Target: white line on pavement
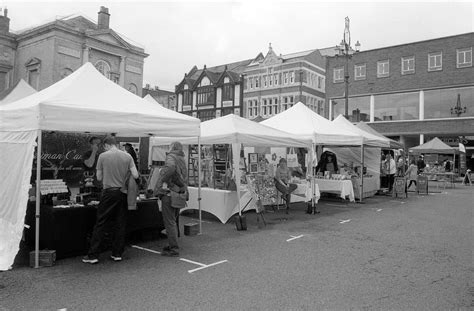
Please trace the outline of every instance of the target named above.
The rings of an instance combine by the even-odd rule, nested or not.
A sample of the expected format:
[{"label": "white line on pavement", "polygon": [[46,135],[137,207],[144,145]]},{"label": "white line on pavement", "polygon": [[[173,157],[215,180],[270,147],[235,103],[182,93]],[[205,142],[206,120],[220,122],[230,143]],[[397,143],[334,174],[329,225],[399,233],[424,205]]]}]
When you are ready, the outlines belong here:
[{"label": "white line on pavement", "polygon": [[293,236],[290,235],[292,238],[286,240],[287,242],[300,238],[304,236],[305,235]]},{"label": "white line on pavement", "polygon": [[206,265],[204,264],[189,260],[188,259],[180,258],[181,261],[183,261],[194,264],[200,266],[205,267]]},{"label": "white line on pavement", "polygon": [[351,221],[351,219],[346,219],[348,220],[340,220],[340,224],[343,224]]},{"label": "white line on pavement", "polygon": [[378,212],[382,211],[382,209],[377,209],[376,212]]},{"label": "white line on pavement", "polygon": [[207,268],[213,266],[223,263],[228,262],[227,260],[223,260],[221,261],[207,265],[205,265],[201,267],[195,269],[189,270],[188,269],[188,273],[192,273],[199,270]]},{"label": "white line on pavement", "polygon": [[132,247],[143,250],[154,253],[159,254],[161,254],[161,252],[145,248],[135,245],[131,245],[131,247]]}]

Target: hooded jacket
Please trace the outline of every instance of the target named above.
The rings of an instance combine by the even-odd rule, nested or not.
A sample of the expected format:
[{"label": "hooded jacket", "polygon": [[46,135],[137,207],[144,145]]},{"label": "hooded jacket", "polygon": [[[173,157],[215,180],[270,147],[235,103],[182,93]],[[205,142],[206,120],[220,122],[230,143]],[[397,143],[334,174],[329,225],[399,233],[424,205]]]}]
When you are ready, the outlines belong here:
[{"label": "hooded jacket", "polygon": [[164,195],[168,193],[167,189],[163,189],[163,183],[167,183],[169,189],[176,192],[181,192],[185,190],[187,186],[187,170],[183,151],[179,151],[173,150],[166,155],[165,164],[161,169],[158,178],[154,191],[154,195]]}]

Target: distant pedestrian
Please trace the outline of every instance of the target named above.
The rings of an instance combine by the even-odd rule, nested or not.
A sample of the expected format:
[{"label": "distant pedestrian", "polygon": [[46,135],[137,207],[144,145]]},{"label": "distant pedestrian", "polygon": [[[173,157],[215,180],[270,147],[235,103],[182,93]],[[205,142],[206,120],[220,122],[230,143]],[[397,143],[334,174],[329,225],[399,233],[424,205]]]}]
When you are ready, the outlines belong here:
[{"label": "distant pedestrian", "polygon": [[85,263],[96,264],[99,260],[99,252],[105,229],[110,222],[115,222],[115,232],[113,242],[111,259],[115,261],[121,261],[124,249],[127,205],[127,195],[120,190],[125,184],[126,177],[129,171],[134,178],[138,178],[138,173],[132,158],[128,153],[120,150],[116,147],[116,141],[114,137],[109,136],[104,139],[104,148],[106,151],[99,156],[97,163],[97,179],[103,183],[103,189],[99,205],[97,211],[97,217],[92,236],[90,248],[86,256],[81,260]]},{"label": "distant pedestrian", "polygon": [[162,205],[162,212],[163,220],[167,234],[169,245],[163,248],[162,253],[163,256],[179,256],[178,234],[177,221],[179,214],[179,209],[183,207],[188,198],[187,179],[187,170],[184,158],[183,145],[179,142],[174,142],[170,144],[170,149],[166,156],[164,167],[160,170],[158,179],[154,191],[154,195],[160,198]]},{"label": "distant pedestrian", "polygon": [[388,184],[389,192],[391,192],[393,188],[394,178],[397,171],[397,169],[395,161],[392,157],[390,153],[389,152],[386,156],[385,165],[385,169],[387,173],[388,177]]},{"label": "distant pedestrian", "polygon": [[417,162],[418,172],[419,174],[423,172],[426,166],[426,164],[425,164],[423,155],[420,155]]},{"label": "distant pedestrian", "polygon": [[409,181],[408,188],[410,188],[413,182],[414,183],[416,188],[417,184],[418,168],[415,161],[414,158],[411,162],[409,167],[406,173],[406,177],[407,176]]}]

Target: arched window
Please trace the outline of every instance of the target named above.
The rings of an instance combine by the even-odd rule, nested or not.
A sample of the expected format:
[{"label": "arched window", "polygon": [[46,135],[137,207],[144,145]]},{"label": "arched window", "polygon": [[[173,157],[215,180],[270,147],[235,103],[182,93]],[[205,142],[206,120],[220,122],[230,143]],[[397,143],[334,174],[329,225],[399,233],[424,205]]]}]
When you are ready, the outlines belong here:
[{"label": "arched window", "polygon": [[134,94],[138,94],[138,89],[136,85],[132,83],[131,83],[128,88],[129,91]]},{"label": "arched window", "polygon": [[100,60],[96,62],[95,66],[98,71],[102,74],[109,79],[110,79],[110,65],[106,62],[102,60]]}]

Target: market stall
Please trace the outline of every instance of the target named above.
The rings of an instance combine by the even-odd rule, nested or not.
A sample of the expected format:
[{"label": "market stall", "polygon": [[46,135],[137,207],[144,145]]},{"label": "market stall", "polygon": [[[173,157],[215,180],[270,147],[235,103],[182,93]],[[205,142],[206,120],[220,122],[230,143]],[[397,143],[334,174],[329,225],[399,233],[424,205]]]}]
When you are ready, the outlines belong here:
[{"label": "market stall", "polygon": [[[0,197],[2,204],[0,211],[0,270],[8,269],[17,253],[22,233],[28,198],[28,190],[33,161],[35,142],[37,138],[37,158],[42,159],[41,149],[42,145],[41,136],[42,131],[55,131],[93,133],[113,133],[121,137],[146,137],[160,135],[179,137],[200,136],[200,123],[198,119],[177,113],[149,102],[131,93],[100,74],[91,63],[87,63],[72,74],[46,89],[9,104],[0,106],[0,147],[2,151],[0,161],[1,171],[7,176],[0,181]],[[39,225],[40,215],[41,161],[37,161],[36,214],[36,237],[35,245],[36,251],[35,266],[38,267]]]},{"label": "market stall", "polygon": [[[241,213],[243,207],[247,205],[246,209],[251,209],[252,205],[247,204],[250,197],[247,193],[246,187],[242,185],[242,174],[245,168],[241,169],[245,162],[241,154],[241,146],[254,146],[267,147],[282,146],[307,147],[311,145],[311,141],[304,138],[299,138],[295,135],[271,128],[267,126],[231,114],[201,123],[201,144],[205,145],[228,144],[232,146],[230,156],[232,180],[235,181],[235,190],[222,190],[211,188],[203,188],[202,194],[202,209],[213,214],[225,223],[231,216],[237,212]],[[159,146],[168,144],[175,138],[155,137],[150,140],[150,146]],[[196,138],[190,137],[179,139],[182,144],[192,145],[197,143]],[[204,202],[221,202],[222,206],[212,206],[216,203],[210,204],[204,204]],[[265,169],[258,171],[258,167],[256,173],[265,173]],[[188,208],[195,208],[191,202]],[[190,196],[193,196],[193,190],[191,187]]]},{"label": "market stall", "polygon": [[37,92],[34,88],[33,88],[26,82],[22,79],[20,79],[18,83],[14,85],[11,89],[8,90],[3,93],[3,98],[0,99],[0,105],[5,105],[16,101],[25,97],[33,94]]}]

